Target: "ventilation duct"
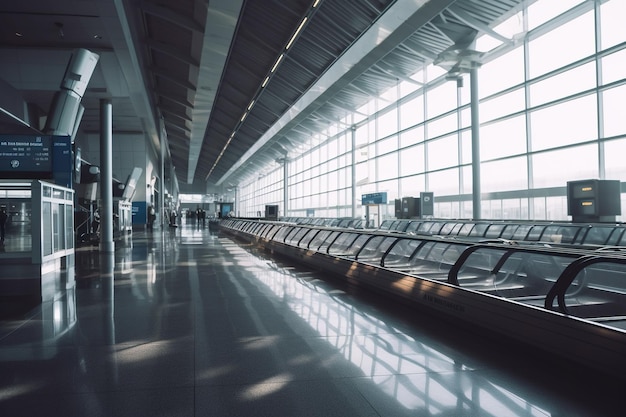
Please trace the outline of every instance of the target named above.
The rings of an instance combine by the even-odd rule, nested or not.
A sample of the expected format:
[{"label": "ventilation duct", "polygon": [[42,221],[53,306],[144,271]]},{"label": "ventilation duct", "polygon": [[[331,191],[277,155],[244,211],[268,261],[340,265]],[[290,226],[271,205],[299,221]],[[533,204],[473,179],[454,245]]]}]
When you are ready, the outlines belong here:
[{"label": "ventilation duct", "polygon": [[56,93],[54,97],[44,130],[46,134],[54,135],[69,136],[73,138],[77,130],[84,111],[80,103],[100,56],[85,49],[78,49],[72,54],[60,86],[61,90]]}]

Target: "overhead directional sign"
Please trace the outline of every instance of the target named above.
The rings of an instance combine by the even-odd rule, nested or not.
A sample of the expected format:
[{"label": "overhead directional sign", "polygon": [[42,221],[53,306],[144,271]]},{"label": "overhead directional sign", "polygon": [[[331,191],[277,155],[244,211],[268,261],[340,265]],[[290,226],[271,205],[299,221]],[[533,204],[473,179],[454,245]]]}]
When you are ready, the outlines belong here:
[{"label": "overhead directional sign", "polygon": [[380,192],[378,193],[363,194],[362,196],[362,205],[388,204],[387,203],[387,193],[385,192]]}]

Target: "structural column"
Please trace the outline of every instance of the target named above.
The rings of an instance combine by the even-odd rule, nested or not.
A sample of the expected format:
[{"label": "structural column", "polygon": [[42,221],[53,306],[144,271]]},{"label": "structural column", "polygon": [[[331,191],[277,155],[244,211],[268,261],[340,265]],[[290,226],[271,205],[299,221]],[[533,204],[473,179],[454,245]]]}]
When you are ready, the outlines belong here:
[{"label": "structural column", "polygon": [[235,211],[236,215],[236,217],[241,217],[240,208],[239,209],[240,205],[239,187],[235,185],[234,190],[234,206],[233,210]]},{"label": "structural column", "polygon": [[356,196],[356,127],[352,125],[351,130],[351,199],[352,203],[351,208],[351,217],[356,218],[357,205]]},{"label": "structural column", "polygon": [[289,198],[288,180],[289,176],[288,167],[288,159],[286,155],[282,160],[283,166],[283,197],[284,201],[283,216],[286,217],[288,216]]},{"label": "structural column", "polygon": [[100,229],[100,252],[114,252],[113,229],[113,204],[112,181],[112,104],[110,100],[103,98],[100,102],[100,166],[101,170],[100,179],[100,218],[101,222]]},{"label": "structural column", "polygon": [[472,150],[472,167],[473,189],[472,193],[473,201],[472,207],[473,209],[473,219],[477,220],[481,218],[481,211],[480,156],[480,141],[479,130],[480,132],[479,109],[478,82],[478,68],[470,69],[470,94],[471,116]]},{"label": "structural column", "polygon": [[160,188],[160,203],[161,205],[160,210],[161,228],[161,232],[164,232],[166,228],[170,221],[167,215],[165,197],[165,168],[166,146],[166,131],[164,125],[164,120],[162,117],[160,120],[161,125],[160,146],[160,175],[161,177],[159,182]]}]

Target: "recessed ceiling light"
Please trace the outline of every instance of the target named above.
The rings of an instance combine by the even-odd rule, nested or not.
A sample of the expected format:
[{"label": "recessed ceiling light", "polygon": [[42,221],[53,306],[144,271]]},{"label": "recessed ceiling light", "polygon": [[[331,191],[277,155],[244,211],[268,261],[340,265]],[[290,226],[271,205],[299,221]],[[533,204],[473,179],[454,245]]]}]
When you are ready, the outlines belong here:
[{"label": "recessed ceiling light", "polygon": [[102,39],[102,36],[98,34],[96,34],[92,37],[95,39],[99,39],[98,40]]},{"label": "recessed ceiling light", "polygon": [[23,34],[20,32],[15,32],[15,35],[18,37],[23,37]]}]

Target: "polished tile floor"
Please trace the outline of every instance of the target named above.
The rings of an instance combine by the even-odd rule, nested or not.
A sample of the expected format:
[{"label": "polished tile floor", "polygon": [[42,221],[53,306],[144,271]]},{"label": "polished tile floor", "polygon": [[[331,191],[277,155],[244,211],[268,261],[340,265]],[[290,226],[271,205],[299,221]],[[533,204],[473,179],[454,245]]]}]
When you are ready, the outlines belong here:
[{"label": "polished tile floor", "polygon": [[81,248],[76,252],[76,288],[41,306],[4,309],[0,322],[0,416],[394,416],[495,416],[561,417],[626,415],[623,398],[624,381],[612,381],[494,338],[366,294],[358,293],[319,273],[279,261],[203,229],[183,226],[163,232],[137,232],[117,244],[114,256],[101,256],[95,247]]}]

